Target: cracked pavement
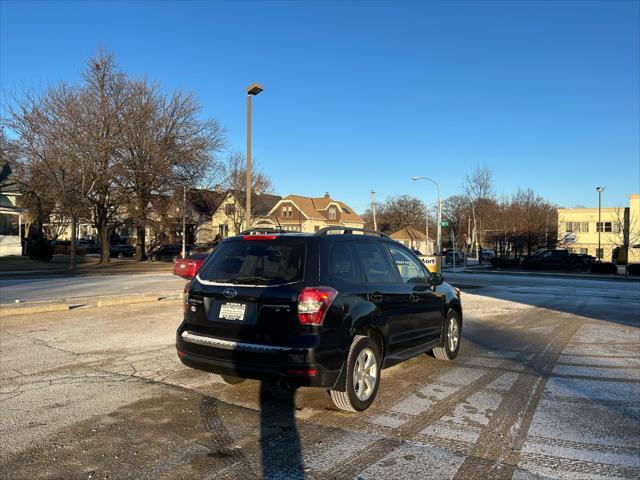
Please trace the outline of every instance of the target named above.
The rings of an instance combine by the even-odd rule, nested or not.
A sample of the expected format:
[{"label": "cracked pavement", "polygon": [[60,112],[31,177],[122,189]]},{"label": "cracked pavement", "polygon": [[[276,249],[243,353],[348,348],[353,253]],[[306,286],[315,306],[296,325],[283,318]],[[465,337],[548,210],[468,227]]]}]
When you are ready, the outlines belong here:
[{"label": "cracked pavement", "polygon": [[498,275],[446,274],[462,287],[465,313],[461,354],[454,362],[440,362],[425,354],[384,371],[377,399],[369,410],[358,415],[335,410],[327,393],[310,388],[287,391],[254,381],[227,387],[217,376],[184,368],[175,355],[174,335],[181,316],[181,303],[175,301],[102,308],[86,308],[0,319],[0,467],[4,478],[243,478],[401,478],[521,478],[639,478],[640,474],[640,283],[507,277]]}]

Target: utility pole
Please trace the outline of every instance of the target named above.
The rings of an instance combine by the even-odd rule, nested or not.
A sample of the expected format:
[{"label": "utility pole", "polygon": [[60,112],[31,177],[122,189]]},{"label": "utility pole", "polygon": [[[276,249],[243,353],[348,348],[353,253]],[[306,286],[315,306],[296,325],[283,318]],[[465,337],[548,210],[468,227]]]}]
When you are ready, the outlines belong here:
[{"label": "utility pole", "polygon": [[426,223],[425,227],[426,239],[426,250],[427,250],[426,254],[428,255],[432,255],[433,251],[432,250],[430,254],[429,251],[429,209],[427,204],[426,209]]},{"label": "utility pole", "polygon": [[471,240],[472,242],[471,231],[471,219],[469,216],[468,220],[467,239],[467,243],[465,246],[465,250],[470,250]]},{"label": "utility pole", "polygon": [[476,259],[479,263],[480,256],[479,258],[478,244],[477,233],[477,229],[475,211],[475,205],[473,202],[472,204],[473,225],[474,240],[476,255]]},{"label": "utility pole", "polygon": [[370,193],[371,193],[371,205],[373,217],[373,221],[374,231],[377,231],[376,211],[375,208],[375,194],[376,192],[372,189]]},{"label": "utility pole", "polygon": [[187,189],[186,184],[183,184],[183,202],[182,235],[182,259],[186,258],[186,197]]},{"label": "utility pole", "polygon": [[598,223],[597,227],[598,237],[598,245],[597,256],[596,254],[598,260],[602,260],[601,238],[601,234],[603,227],[601,220],[601,199],[602,193],[605,187],[598,186],[596,189],[598,193]]}]

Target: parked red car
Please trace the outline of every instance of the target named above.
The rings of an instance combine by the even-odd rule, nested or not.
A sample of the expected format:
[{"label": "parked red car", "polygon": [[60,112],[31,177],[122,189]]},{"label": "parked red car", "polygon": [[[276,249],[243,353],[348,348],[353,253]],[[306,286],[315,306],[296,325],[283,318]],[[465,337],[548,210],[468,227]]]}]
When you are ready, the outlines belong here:
[{"label": "parked red car", "polygon": [[177,259],[174,264],[173,274],[174,274],[187,279],[192,279],[197,273],[197,272],[206,259],[209,254],[195,254],[183,259]]}]

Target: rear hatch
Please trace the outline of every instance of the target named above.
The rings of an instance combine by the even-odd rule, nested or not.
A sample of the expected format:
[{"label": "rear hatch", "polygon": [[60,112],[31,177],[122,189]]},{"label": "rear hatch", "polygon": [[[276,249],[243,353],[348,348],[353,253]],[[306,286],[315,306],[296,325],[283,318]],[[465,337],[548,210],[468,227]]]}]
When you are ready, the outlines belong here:
[{"label": "rear hatch", "polygon": [[281,236],[253,236],[233,238],[221,243],[202,266],[191,285],[185,316],[187,330],[226,340],[273,345],[293,345],[300,328],[297,318],[297,295],[301,291],[307,265],[307,243],[304,238]]}]

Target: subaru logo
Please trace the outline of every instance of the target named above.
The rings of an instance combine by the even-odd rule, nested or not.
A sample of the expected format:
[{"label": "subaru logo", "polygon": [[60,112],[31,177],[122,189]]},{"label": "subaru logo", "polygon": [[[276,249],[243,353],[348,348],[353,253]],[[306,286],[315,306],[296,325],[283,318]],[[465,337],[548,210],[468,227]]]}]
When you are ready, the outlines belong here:
[{"label": "subaru logo", "polygon": [[237,290],[236,290],[232,288],[228,288],[223,291],[223,295],[228,298],[234,298],[238,294]]}]

